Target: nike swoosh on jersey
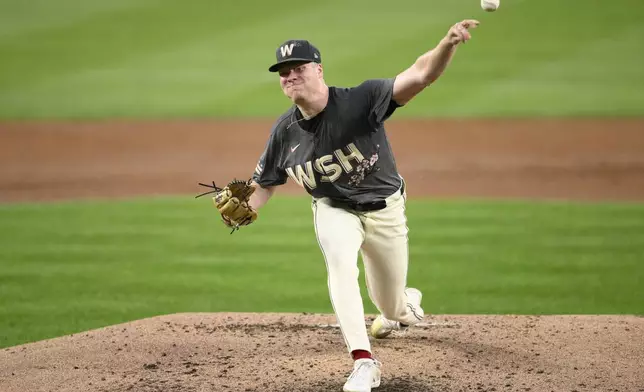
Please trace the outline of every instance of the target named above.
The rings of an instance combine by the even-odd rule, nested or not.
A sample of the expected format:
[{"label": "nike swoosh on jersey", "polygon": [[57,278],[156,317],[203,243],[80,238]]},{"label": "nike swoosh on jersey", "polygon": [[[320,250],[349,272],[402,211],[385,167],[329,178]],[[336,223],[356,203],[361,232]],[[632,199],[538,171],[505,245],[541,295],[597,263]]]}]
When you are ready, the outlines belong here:
[{"label": "nike swoosh on jersey", "polygon": [[291,152],[293,152],[301,145],[299,144],[293,147],[291,147]]}]

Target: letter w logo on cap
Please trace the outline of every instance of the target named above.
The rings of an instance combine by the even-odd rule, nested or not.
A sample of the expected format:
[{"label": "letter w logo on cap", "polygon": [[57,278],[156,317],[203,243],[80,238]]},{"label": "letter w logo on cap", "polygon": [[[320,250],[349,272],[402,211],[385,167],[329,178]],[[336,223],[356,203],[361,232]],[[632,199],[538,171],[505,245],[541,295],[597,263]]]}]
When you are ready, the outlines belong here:
[{"label": "letter w logo on cap", "polygon": [[282,57],[289,56],[291,56],[293,51],[294,43],[291,43],[291,44],[280,47],[280,50]]}]

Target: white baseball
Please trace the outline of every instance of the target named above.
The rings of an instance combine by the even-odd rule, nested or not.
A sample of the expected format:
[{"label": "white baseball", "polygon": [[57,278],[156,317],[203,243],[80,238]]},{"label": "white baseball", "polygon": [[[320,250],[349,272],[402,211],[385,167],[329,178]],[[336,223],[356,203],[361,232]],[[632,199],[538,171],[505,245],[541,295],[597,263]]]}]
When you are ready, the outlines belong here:
[{"label": "white baseball", "polygon": [[500,5],[500,0],[481,0],[481,5],[482,9],[488,12],[492,12],[496,10]]}]

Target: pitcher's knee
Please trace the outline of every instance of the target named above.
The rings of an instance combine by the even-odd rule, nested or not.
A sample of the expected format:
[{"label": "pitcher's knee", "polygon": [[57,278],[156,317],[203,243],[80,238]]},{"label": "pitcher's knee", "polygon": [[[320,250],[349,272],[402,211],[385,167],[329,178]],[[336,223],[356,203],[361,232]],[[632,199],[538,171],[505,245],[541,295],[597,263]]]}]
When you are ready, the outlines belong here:
[{"label": "pitcher's knee", "polygon": [[333,280],[346,280],[344,279],[354,280],[358,279],[359,275],[359,268],[353,263],[349,260],[341,258],[327,257],[326,260],[326,264],[328,272],[329,277]]}]

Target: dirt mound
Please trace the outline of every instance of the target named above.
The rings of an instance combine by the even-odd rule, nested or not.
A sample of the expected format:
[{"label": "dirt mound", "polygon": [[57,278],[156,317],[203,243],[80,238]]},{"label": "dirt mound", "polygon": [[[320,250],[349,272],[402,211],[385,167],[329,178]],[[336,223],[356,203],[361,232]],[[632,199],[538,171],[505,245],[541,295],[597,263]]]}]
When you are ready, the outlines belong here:
[{"label": "dirt mound", "polygon": [[[308,391],[340,391],[352,365],[333,315],[283,314],[196,313],[160,316],[44,341],[6,348],[0,351],[0,389],[4,392],[41,391]],[[428,316],[424,323],[405,334],[373,342],[373,350],[383,365],[383,381],[379,392],[406,391],[644,391],[644,373],[640,370],[644,359],[644,318],[629,316],[471,316]]]}]

